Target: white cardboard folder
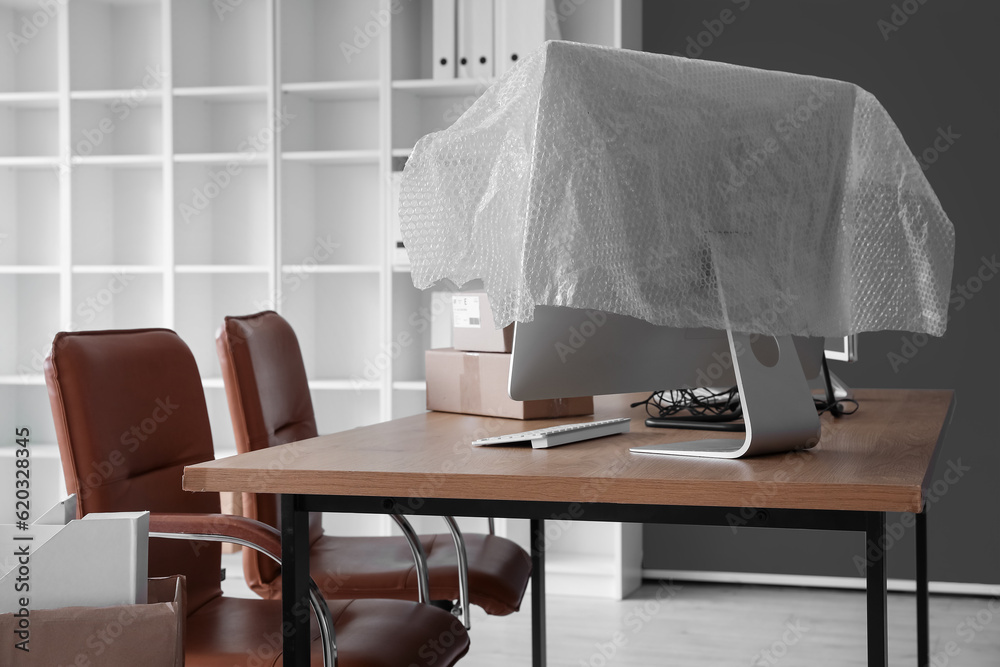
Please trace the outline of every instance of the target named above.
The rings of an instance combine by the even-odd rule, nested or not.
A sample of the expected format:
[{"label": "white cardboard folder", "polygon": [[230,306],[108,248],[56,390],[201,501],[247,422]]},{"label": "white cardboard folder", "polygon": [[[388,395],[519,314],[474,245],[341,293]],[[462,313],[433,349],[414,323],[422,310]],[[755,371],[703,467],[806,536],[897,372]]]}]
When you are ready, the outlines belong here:
[{"label": "white cardboard folder", "polygon": [[62,509],[42,515],[52,524],[34,523],[24,531],[14,525],[0,524],[0,613],[15,612],[22,608],[21,598],[28,598],[28,610],[49,609],[74,606],[105,606],[147,603],[149,512],[92,513],[80,520],[70,520],[62,526],[56,518]]}]

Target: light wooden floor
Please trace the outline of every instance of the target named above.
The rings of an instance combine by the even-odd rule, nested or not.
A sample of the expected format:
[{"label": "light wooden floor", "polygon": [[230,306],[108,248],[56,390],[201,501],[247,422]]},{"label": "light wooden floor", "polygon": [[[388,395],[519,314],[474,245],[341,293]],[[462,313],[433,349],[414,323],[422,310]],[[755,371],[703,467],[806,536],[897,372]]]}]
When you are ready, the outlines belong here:
[{"label": "light wooden floor", "polygon": [[[552,667],[620,667],[756,665],[829,666],[866,665],[865,638],[865,602],[864,593],[814,589],[681,583],[674,586],[649,583],[629,599],[621,602],[586,598],[550,597],[548,601],[548,664]],[[931,596],[932,667],[1000,667],[1000,599],[947,596]],[[488,617],[477,607],[473,609],[472,649],[461,667],[504,667],[530,665],[530,597],[525,599],[522,612],[505,617]],[[915,608],[913,595],[891,594],[889,601],[889,657],[892,666],[915,666]],[[242,582],[239,557],[226,556],[224,561],[228,574],[224,587],[227,594],[253,596]]]}]

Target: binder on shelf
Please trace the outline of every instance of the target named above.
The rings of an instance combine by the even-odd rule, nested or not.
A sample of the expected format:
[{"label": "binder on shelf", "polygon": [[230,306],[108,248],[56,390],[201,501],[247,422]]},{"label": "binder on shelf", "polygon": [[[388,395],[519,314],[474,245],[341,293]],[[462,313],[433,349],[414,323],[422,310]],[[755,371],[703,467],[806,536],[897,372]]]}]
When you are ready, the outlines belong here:
[{"label": "binder on shelf", "polygon": [[494,0],[458,0],[458,78],[468,78],[484,80],[493,78],[494,41],[493,28]]},{"label": "binder on shelf", "polygon": [[433,79],[454,79],[456,75],[456,0],[433,0],[432,9],[432,58],[431,69]]},{"label": "binder on shelf", "polygon": [[495,33],[494,66],[495,76],[499,77],[546,41],[562,39],[554,0],[547,0],[543,3],[536,0],[494,0],[495,9],[494,14]]}]

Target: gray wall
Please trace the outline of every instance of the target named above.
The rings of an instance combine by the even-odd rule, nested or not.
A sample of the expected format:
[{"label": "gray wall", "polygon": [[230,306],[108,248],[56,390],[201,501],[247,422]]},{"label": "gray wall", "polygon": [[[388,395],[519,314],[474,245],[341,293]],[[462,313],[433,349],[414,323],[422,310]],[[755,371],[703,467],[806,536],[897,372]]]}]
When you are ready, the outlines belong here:
[{"label": "gray wall", "polygon": [[[703,30],[726,9],[732,11],[718,36],[702,36],[704,59],[852,81],[873,93],[890,112],[916,156],[933,147],[940,131],[957,135],[943,152],[926,154],[926,174],[956,229],[957,247],[953,285],[970,291],[953,294],[948,333],[917,348],[903,345],[912,335],[895,332],[864,334],[860,341],[861,362],[851,365],[837,364],[833,371],[855,387],[952,388],[957,391],[957,405],[934,477],[944,492],[928,511],[930,578],[936,581],[1000,584],[1000,447],[997,333],[1000,322],[1000,267],[994,263],[1000,254],[998,141],[1000,12],[996,2],[985,0],[648,0],[643,4],[643,50],[682,55]],[[852,559],[862,553],[863,537],[849,535],[767,530],[649,526],[645,528],[645,568],[860,576]],[[913,529],[907,529],[888,555],[889,577],[913,577]],[[950,461],[969,468],[953,485],[943,482]],[[891,31],[894,5],[916,12],[894,16],[900,29]]]}]

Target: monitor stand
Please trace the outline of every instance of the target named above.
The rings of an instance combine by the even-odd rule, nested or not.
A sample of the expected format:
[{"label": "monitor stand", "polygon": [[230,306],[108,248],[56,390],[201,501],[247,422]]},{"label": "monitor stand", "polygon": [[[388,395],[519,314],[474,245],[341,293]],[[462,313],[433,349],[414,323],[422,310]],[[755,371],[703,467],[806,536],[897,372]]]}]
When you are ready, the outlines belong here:
[{"label": "monitor stand", "polygon": [[755,336],[727,331],[746,428],[744,439],[709,439],[636,447],[629,450],[638,453],[720,458],[738,458],[811,448],[819,441],[821,424],[791,336]]}]

